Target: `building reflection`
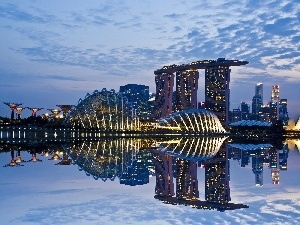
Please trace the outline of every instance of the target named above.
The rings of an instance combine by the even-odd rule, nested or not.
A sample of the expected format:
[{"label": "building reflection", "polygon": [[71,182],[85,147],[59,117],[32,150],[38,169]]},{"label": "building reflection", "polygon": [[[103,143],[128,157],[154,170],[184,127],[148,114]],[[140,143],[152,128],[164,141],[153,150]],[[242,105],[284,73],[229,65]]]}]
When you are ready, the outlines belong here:
[{"label": "building reflection", "polygon": [[[280,180],[280,171],[287,171],[289,149],[287,144],[281,150],[270,144],[254,144],[226,143],[225,138],[220,136],[214,137],[206,136],[193,138],[189,137],[163,138],[100,138],[96,141],[76,140],[68,140],[62,144],[56,143],[46,144],[36,143],[10,143],[0,144],[0,152],[10,152],[11,161],[3,167],[11,167],[22,166],[24,162],[41,162],[40,157],[46,157],[50,160],[58,161],[55,165],[77,165],[79,170],[84,172],[95,179],[105,181],[112,180],[119,180],[120,184],[134,186],[148,184],[150,176],[155,176],[155,191],[154,198],[168,204],[189,206],[201,209],[212,209],[220,211],[248,208],[248,205],[232,203],[230,189],[230,159],[238,160],[241,167],[251,167],[254,175],[255,185],[259,186],[263,185],[263,171],[266,166],[270,170],[273,184],[278,184]],[[204,182],[204,199],[199,199],[199,182]],[[199,166],[204,169],[204,181],[198,181]],[[31,159],[22,159],[26,156],[31,155]]]},{"label": "building reflection", "polygon": [[265,165],[270,171],[272,182],[275,185],[280,183],[280,171],[283,171],[287,170],[287,162],[289,150],[290,149],[288,145],[286,145],[281,149],[276,148],[270,144],[263,143],[259,144],[237,144],[229,143],[229,158],[240,161],[241,167],[246,167],[252,161],[252,171],[254,175],[255,179],[255,186],[263,186],[263,172]]}]

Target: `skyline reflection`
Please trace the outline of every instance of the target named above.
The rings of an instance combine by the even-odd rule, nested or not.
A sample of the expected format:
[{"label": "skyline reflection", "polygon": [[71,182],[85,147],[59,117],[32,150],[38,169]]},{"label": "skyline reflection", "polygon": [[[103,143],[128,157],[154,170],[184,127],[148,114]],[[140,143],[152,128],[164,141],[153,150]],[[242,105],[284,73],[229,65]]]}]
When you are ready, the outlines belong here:
[{"label": "skyline reflection", "polygon": [[[248,208],[248,206],[240,203],[231,203],[230,182],[230,159],[236,160],[240,162],[241,167],[251,166],[255,179],[255,185],[263,186],[263,178],[262,174],[263,166],[267,165],[270,169],[273,184],[279,184],[279,171],[287,169],[289,148],[290,143],[285,144],[283,149],[277,149],[270,144],[249,144],[227,143],[226,137],[205,137],[168,139],[146,138],[108,138],[95,141],[71,141],[61,144],[38,144],[26,143],[28,144],[2,143],[0,148],[2,153],[10,151],[11,161],[3,167],[22,166],[29,162],[42,162],[40,155],[59,162],[54,165],[78,165],[80,171],[84,171],[88,176],[92,176],[95,180],[112,181],[118,178],[120,184],[133,186],[142,185],[149,183],[149,176],[156,176],[156,181],[154,198],[167,204],[191,206],[195,208],[208,209],[215,209],[219,211],[230,210],[241,208]],[[205,182],[205,199],[199,199],[199,182]],[[201,168],[205,170],[205,181],[198,181],[197,171]],[[31,159],[26,161],[22,157],[24,150],[31,154]]]}]

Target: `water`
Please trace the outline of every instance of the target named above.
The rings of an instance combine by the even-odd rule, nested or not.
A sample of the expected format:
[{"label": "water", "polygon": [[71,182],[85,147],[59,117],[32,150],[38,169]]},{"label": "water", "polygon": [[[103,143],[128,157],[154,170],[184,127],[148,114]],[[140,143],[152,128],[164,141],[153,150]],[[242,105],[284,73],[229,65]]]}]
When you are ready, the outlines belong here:
[{"label": "water", "polygon": [[96,140],[63,140],[57,141],[30,139],[12,139],[2,135],[0,147],[0,188],[1,224],[142,224],[146,223],[151,224],[300,224],[300,154],[295,144],[299,144],[300,140],[288,140],[280,148],[267,142],[243,143],[233,142],[229,137],[146,138],[114,138],[103,137]]}]

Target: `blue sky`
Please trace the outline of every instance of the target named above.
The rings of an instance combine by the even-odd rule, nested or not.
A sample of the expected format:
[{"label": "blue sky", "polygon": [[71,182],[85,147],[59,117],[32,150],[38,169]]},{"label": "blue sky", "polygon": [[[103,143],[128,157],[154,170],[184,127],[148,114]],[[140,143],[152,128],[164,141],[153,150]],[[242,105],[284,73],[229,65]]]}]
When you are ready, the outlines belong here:
[{"label": "blue sky", "polygon": [[[250,61],[247,66],[232,68],[231,83],[231,108],[237,108],[242,100],[250,104],[254,93],[255,84],[260,82],[264,83],[264,98],[266,102],[270,99],[272,85],[280,84],[280,98],[288,98],[288,110],[291,117],[296,118],[300,115],[299,87],[300,83],[300,45],[300,6],[297,0],[276,0],[256,1],[252,0],[232,1],[162,1],[113,1],[13,1],[0,0],[0,102],[17,102],[29,107],[56,108],[56,104],[77,104],[78,99],[95,90],[104,88],[119,90],[119,86],[131,83],[150,85],[150,91],[155,92],[154,70],[165,65],[187,63],[200,60],[222,57]],[[204,70],[200,72],[198,101],[204,100]],[[9,107],[0,103],[0,116],[10,116]],[[25,109],[23,115],[30,115],[29,110]]]}]

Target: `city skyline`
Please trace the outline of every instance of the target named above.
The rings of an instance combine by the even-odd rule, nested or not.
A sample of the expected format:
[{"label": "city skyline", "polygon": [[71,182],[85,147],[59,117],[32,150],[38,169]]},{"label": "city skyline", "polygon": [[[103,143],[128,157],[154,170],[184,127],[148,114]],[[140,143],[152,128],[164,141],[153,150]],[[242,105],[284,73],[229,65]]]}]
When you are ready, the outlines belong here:
[{"label": "city skyline", "polygon": [[[246,67],[232,67],[230,86],[230,110],[237,108],[242,101],[250,105],[252,101],[254,87],[258,83],[264,83],[264,102],[270,101],[272,85],[280,85],[280,98],[287,99],[289,116],[296,119],[300,116],[300,102],[297,96],[300,83],[299,70],[299,11],[300,7],[297,1],[276,1],[270,0],[262,3],[249,1],[203,2],[189,1],[189,5],[184,1],[179,2],[137,1],[118,3],[111,1],[99,2],[93,1],[83,4],[78,1],[56,3],[4,1],[0,7],[1,34],[0,79],[0,94],[2,102],[22,103],[27,107],[43,107],[40,113],[48,112],[46,108],[56,108],[57,104],[65,104],[76,105],[78,100],[88,93],[105,88],[118,90],[120,86],[132,83],[147,85],[150,92],[155,92],[155,78],[153,71],[165,65],[178,64],[206,59],[226,58],[250,61]],[[204,71],[199,71],[198,101],[204,101]],[[9,117],[10,111],[6,105],[0,103],[0,115]],[[24,110],[24,116],[31,115],[30,110]]]}]

